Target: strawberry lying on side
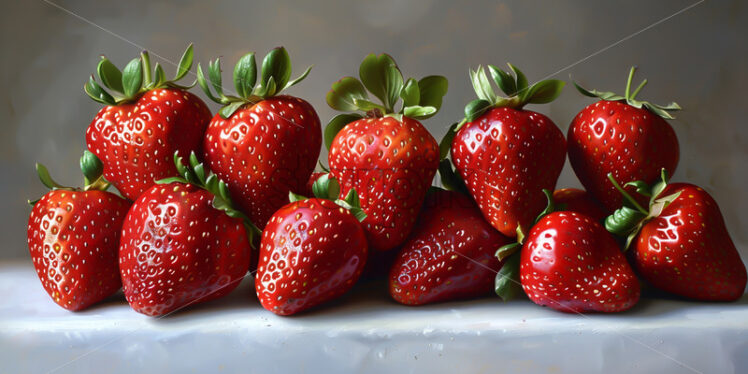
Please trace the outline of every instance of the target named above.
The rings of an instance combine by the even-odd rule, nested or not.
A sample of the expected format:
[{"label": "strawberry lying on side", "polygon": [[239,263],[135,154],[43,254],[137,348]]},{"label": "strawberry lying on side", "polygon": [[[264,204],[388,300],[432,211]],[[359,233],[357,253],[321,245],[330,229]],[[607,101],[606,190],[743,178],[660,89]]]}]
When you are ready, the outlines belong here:
[{"label": "strawberry lying on side", "polygon": [[527,232],[534,219],[544,206],[543,189],[553,189],[562,169],[565,159],[565,142],[563,134],[549,118],[539,113],[522,109],[528,103],[551,103],[560,93],[565,83],[557,80],[547,80],[528,86],[526,77],[520,70],[510,64],[515,77],[489,64],[489,69],[494,81],[509,97],[500,97],[496,95],[482,67],[470,72],[472,82],[479,99],[470,102],[465,109],[465,119],[449,131],[442,144],[451,144],[451,156],[455,166],[484,215],[490,224],[506,236],[515,237],[519,231]]},{"label": "strawberry lying on side", "polygon": [[650,198],[648,209],[642,207],[610,176],[611,183],[622,193],[628,205],[621,208],[606,219],[606,227],[610,232],[628,237],[626,247],[630,248],[634,267],[645,280],[661,290],[692,299],[715,301],[732,301],[741,297],[746,287],[747,278],[746,269],[734,244],[731,239],[716,201],[702,188],[686,183],[668,184],[666,174],[663,168],[660,181],[650,188],[643,182],[627,183],[644,196]]},{"label": "strawberry lying on side", "polygon": [[597,222],[601,223],[607,216],[607,214],[604,208],[600,203],[590,196],[590,194],[583,190],[572,188],[565,188],[554,191],[553,198],[556,211],[574,211],[588,216]]},{"label": "strawberry lying on side", "polygon": [[257,69],[254,52],[242,57],[235,66],[233,78],[237,96],[224,94],[221,81],[220,58],[209,64],[209,84],[198,64],[198,84],[210,99],[225,106],[214,116],[206,132],[203,146],[205,162],[218,177],[226,182],[237,205],[259,228],[263,228],[272,214],[288,202],[289,191],[300,191],[305,185],[317,162],[321,146],[321,132],[320,121],[314,109],[308,102],[292,96],[280,95],[281,91],[295,85],[307,76],[311,68],[307,69],[300,77],[290,81],[291,65],[289,56],[283,46],[270,51],[263,60],[258,83]]},{"label": "strawberry lying on side", "polygon": [[[428,76],[418,81],[411,78],[404,81],[401,73],[393,59],[385,54],[377,56],[371,53],[363,61],[359,70],[361,81],[352,77],[345,77],[333,84],[332,89],[327,95],[327,102],[334,109],[347,112],[360,111],[364,114],[352,113],[342,114],[333,118],[325,129],[325,142],[329,150],[328,160],[331,172],[341,183],[341,196],[345,196],[354,187],[360,195],[362,208],[367,214],[364,224],[371,249],[381,251],[391,250],[405,241],[414,224],[426,193],[432,181],[439,163],[438,143],[419,120],[433,116],[441,106],[442,98],[447,90],[447,79],[440,76]],[[382,101],[382,105],[369,101],[367,90]],[[399,99],[403,101],[401,110],[394,109]]]},{"label": "strawberry lying on side", "polygon": [[227,186],[198,162],[194,152],[190,156],[190,167],[186,167],[176,152],[173,161],[180,176],[162,180],[141,195],[129,211],[123,225],[119,254],[119,263],[124,293],[131,307],[138,312],[151,316],[165,315],[187,306],[223,296],[235,288],[247,272],[249,264],[252,235],[259,235],[259,230],[241,213],[233,208]]},{"label": "strawberry lying on side", "polygon": [[212,114],[202,100],[187,91],[187,88],[174,83],[186,76],[192,66],[193,52],[191,44],[180,60],[175,78],[171,80],[166,79],[162,68],[157,63],[152,76],[148,52],[142,52],[140,59],[133,59],[122,72],[104,57],[98,65],[98,74],[105,87],[117,92],[119,96],[112,96],[91,77],[84,89],[91,98],[106,105],[94,118],[86,132],[86,142],[89,149],[101,159],[104,165],[104,177],[109,181],[128,199],[134,200],[157,180],[177,175],[171,157],[177,150],[180,155],[187,156],[193,151],[200,152],[204,132]]},{"label": "strawberry lying on side", "polygon": [[350,289],[360,276],[366,262],[368,247],[364,231],[359,221],[366,217],[359,205],[355,189],[351,189],[345,200],[331,201],[338,197],[339,187],[336,181],[325,175],[316,180],[314,191],[316,198],[306,198],[290,192],[291,203],[278,210],[272,217],[263,231],[260,249],[260,260],[255,281],[257,296],[264,308],[278,315],[288,315],[295,314],[339,297]]},{"label": "strawberry lying on side", "polygon": [[[610,92],[601,92],[594,90],[587,90],[575,84],[578,90],[584,95],[602,99],[581,110],[571,123],[568,132],[568,151],[570,162],[576,174],[586,190],[599,201],[611,212],[622,205],[622,198],[607,178],[608,173],[612,173],[615,179],[621,181],[640,180],[650,184],[656,181],[662,168],[666,169],[670,175],[675,171],[679,158],[679,147],[676,135],[672,128],[665,120],[674,118],[668,112],[681,109],[676,103],[661,106],[644,101],[635,100],[637,95],[648,80],[644,80],[632,93],[630,89],[635,68],[631,68],[624,97]],[[641,199],[639,203],[644,203],[647,199]]]},{"label": "strawberry lying on side", "polygon": [[493,289],[495,276],[501,265],[494,254],[498,248],[509,243],[511,239],[504,237],[484,220],[480,210],[468,196],[458,192],[435,189],[427,198],[413,232],[397,256],[391,268],[389,286],[390,295],[397,302],[408,305],[419,305],[442,301],[472,298],[487,294]]},{"label": "strawberry lying on side", "polygon": [[56,303],[66,309],[75,311],[84,309],[116,292],[121,286],[118,267],[118,249],[121,227],[130,204],[127,200],[105,191],[109,185],[102,177],[102,164],[96,156],[86,150],[81,160],[81,168],[85,177],[84,189],[65,187],[52,180],[44,165],[36,164],[41,182],[52,190],[35,202],[28,222],[28,245],[33,263],[43,287]]}]

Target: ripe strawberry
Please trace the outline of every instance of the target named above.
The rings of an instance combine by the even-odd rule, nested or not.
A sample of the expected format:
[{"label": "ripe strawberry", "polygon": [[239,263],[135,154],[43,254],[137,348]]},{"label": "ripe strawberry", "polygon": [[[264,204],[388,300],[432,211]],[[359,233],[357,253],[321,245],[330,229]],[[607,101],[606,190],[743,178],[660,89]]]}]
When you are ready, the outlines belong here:
[{"label": "ripe strawberry", "polygon": [[630,205],[618,210],[606,220],[606,228],[615,234],[628,235],[627,246],[632,246],[631,258],[635,269],[648,282],[661,290],[692,299],[716,301],[732,301],[740,298],[745,291],[747,279],[746,268],[727,230],[720,210],[714,199],[700,187],[685,183],[667,184],[666,174],[662,171],[662,180],[649,189],[642,183],[633,184],[639,191],[650,198],[649,210],[643,208],[611,178],[615,187],[620,188]]},{"label": "ripe strawberry", "polygon": [[[365,265],[368,249],[364,231],[359,221],[365,217],[358,204],[358,199],[353,189],[344,200],[331,201],[327,198],[337,198],[339,187],[329,189],[325,187],[317,191],[317,198],[307,198],[290,193],[292,202],[277,211],[271,218],[262,234],[260,257],[255,284],[258,298],[264,308],[278,315],[291,315],[313,307],[338,297],[348,291],[358,279]],[[317,185],[325,184],[334,180],[324,177],[319,179]]]},{"label": "ripe strawberry", "polygon": [[81,166],[86,181],[84,189],[65,187],[53,181],[44,165],[37,164],[37,171],[43,184],[52,190],[37,201],[32,203],[33,207],[28,223],[28,244],[32,261],[44,288],[56,303],[66,309],[75,311],[84,309],[116,292],[121,286],[117,260],[118,248],[121,226],[129,207],[129,202],[114,194],[105,191],[109,185],[101,176],[102,168],[101,162],[87,150],[81,160]]},{"label": "ripe strawberry", "polygon": [[427,197],[415,228],[395,260],[390,272],[389,290],[392,298],[399,303],[410,305],[420,305],[428,303],[458,299],[466,299],[488,294],[493,289],[495,276],[501,265],[494,254],[499,247],[508,244],[511,240],[500,234],[484,220],[480,210],[470,198],[458,192],[437,189]]},{"label": "ripe strawberry", "polygon": [[549,118],[539,113],[522,109],[527,103],[547,103],[553,100],[560,94],[564,82],[556,80],[542,81],[528,87],[527,80],[522,72],[510,64],[515,77],[489,64],[489,69],[495,82],[510,98],[498,97],[491,86],[482,67],[470,74],[478,99],[471,102],[465,108],[465,119],[448,133],[443,144],[451,144],[451,156],[459,173],[466,183],[467,187],[489,223],[506,236],[515,237],[518,230],[527,231],[533,220],[545,205],[542,190],[553,189],[565,161],[565,141],[562,133]]},{"label": "ripe strawberry", "polygon": [[610,92],[589,91],[577,85],[577,89],[584,95],[602,99],[580,111],[571,123],[568,132],[568,151],[570,162],[577,176],[586,189],[611,212],[621,206],[622,202],[621,196],[607,178],[607,173],[612,173],[615,179],[624,181],[641,180],[647,183],[655,182],[663,167],[672,175],[678,163],[679,157],[679,147],[676,135],[671,126],[664,119],[674,118],[667,112],[681,109],[676,103],[663,106],[636,100],[636,96],[647,81],[645,79],[634,92],[630,94],[630,88],[635,68],[631,68],[624,97]]},{"label": "ripe strawberry", "polygon": [[120,97],[113,97],[91,78],[84,88],[90,97],[106,106],[100,110],[87,129],[86,140],[88,148],[101,159],[104,165],[104,176],[126,197],[133,200],[160,179],[177,175],[171,158],[176,150],[185,157],[193,151],[200,151],[203,135],[211,115],[205,103],[196,96],[186,91],[187,87],[180,86],[175,83],[186,75],[191,68],[193,54],[191,44],[180,60],[177,74],[173,80],[165,80],[163,69],[157,64],[152,78],[148,52],[142,52],[140,59],[133,59],[121,73],[110,61],[103,57],[98,66],[98,74],[105,87],[121,93]]},{"label": "ripe strawberry", "polygon": [[[234,83],[238,96],[226,96],[221,85],[220,58],[210,63],[209,70],[210,86],[198,64],[198,83],[208,97],[225,106],[214,116],[206,132],[203,146],[205,163],[223,180],[227,183],[239,209],[262,229],[272,214],[288,202],[289,191],[300,191],[305,185],[317,162],[321,145],[321,129],[319,119],[314,109],[307,101],[291,96],[275,96],[285,89],[303,80],[309,73],[310,67],[298,78],[289,82],[291,67],[289,55],[282,46],[269,52],[263,60],[259,84],[255,85],[257,78],[257,72],[254,52],[241,57],[234,70]],[[212,94],[211,86],[217,95]]]},{"label": "ripe strawberry", "polygon": [[119,263],[124,293],[131,307],[138,312],[151,316],[164,315],[193,304],[221,297],[235,288],[248,271],[251,237],[257,230],[243,214],[232,208],[227,186],[214,175],[209,173],[198,161],[193,152],[190,157],[191,168],[184,167],[181,157],[174,153],[174,162],[181,177],[174,177],[160,181],[140,196],[128,213],[123,226],[119,254]]},{"label": "ripe strawberry", "polygon": [[[342,111],[363,111],[365,115],[354,113],[341,114],[333,118],[325,129],[325,142],[329,150],[328,160],[331,172],[342,184],[341,196],[345,196],[354,187],[360,194],[362,207],[368,215],[364,223],[370,247],[374,250],[383,251],[392,249],[404,242],[413,227],[427,190],[431,183],[439,163],[438,143],[418,120],[432,117],[439,109],[448,84],[446,78],[439,76],[429,76],[417,81],[411,78],[403,82],[403,76],[391,56],[370,54],[363,61],[359,70],[361,81],[352,77],[345,77],[333,84],[332,89],[327,95],[327,102],[334,109]],[[369,101],[367,90],[382,101],[382,105]],[[403,101],[402,108],[396,112],[395,107],[401,97]]]},{"label": "ripe strawberry", "polygon": [[574,211],[588,216],[597,222],[601,222],[606,218],[607,214],[601,204],[589,195],[586,191],[573,188],[565,188],[554,191],[553,196],[556,211]]},{"label": "ripe strawberry", "polygon": [[638,301],[640,294],[639,283],[613,236],[606,232],[604,227],[587,216],[574,212],[552,212],[539,220],[529,233],[521,250],[520,278],[524,291],[534,303],[565,312],[617,312],[629,309]]}]

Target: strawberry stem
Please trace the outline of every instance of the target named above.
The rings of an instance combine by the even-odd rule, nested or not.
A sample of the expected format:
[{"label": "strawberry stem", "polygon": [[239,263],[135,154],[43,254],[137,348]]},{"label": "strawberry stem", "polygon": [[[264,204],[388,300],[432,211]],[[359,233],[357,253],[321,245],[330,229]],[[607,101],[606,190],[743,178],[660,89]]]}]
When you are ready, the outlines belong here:
[{"label": "strawberry stem", "polygon": [[615,179],[612,174],[613,173],[608,173],[607,176],[616,189],[622,194],[624,198],[632,204],[637,210],[646,215],[649,212],[643,208],[633,197],[626,192],[624,188],[620,186],[620,185]]},{"label": "strawberry stem", "polygon": [[644,86],[647,84],[648,80],[646,79],[644,79],[635,90],[631,95],[630,100],[634,100],[635,98]]}]

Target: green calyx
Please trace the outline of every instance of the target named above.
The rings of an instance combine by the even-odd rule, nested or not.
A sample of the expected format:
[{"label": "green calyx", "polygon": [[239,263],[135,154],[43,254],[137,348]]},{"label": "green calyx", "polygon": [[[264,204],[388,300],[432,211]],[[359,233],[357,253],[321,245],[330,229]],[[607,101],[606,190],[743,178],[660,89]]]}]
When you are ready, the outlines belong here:
[{"label": "green calyx", "polygon": [[[419,80],[412,78],[405,79],[393,58],[386,54],[369,54],[363,60],[359,69],[359,79],[352,77],[345,77],[334,83],[326,98],[328,105],[335,110],[346,112],[362,112],[341,114],[333,118],[328,124],[325,130],[325,142],[328,148],[338,131],[349,123],[362,118],[392,117],[401,120],[403,116],[419,120],[429,118],[435,115],[441,107],[443,98],[448,88],[448,82],[445,77],[434,75],[425,77]],[[378,103],[370,100],[369,93],[379,99]],[[403,101],[401,105],[397,107],[399,101]]]},{"label": "green calyx", "polygon": [[[352,213],[359,222],[362,222],[367,216],[361,207],[358,195],[354,188],[349,191],[344,199],[339,199],[340,190],[340,186],[338,181],[327,172],[314,182],[312,188],[313,193],[316,198],[323,199],[332,200],[338,205]],[[289,200],[292,202],[309,199],[306,197],[293,192],[289,192]]]},{"label": "green calyx", "polygon": [[443,188],[450,191],[460,192],[468,196],[471,196],[467,187],[463,179],[455,170],[450,160],[451,159],[442,159],[438,167],[438,171]]},{"label": "green calyx", "polygon": [[209,192],[214,195],[212,205],[214,208],[224,212],[229,217],[241,219],[247,232],[251,246],[256,249],[256,240],[260,238],[261,232],[245,214],[234,208],[227,184],[205,167],[203,163],[199,162],[195,153],[191,153],[189,159],[189,164],[185,166],[182,159],[176,151],[174,157],[174,163],[176,167],[178,176],[162,179],[155,182],[158,184],[166,184],[175,182],[195,185]]},{"label": "green calyx", "polygon": [[634,65],[630,70],[625,90],[625,95],[621,96],[612,92],[606,92],[586,89],[574,82],[576,89],[583,95],[609,101],[624,101],[629,105],[638,108],[643,107],[665,119],[671,119],[675,118],[668,112],[680,110],[682,109],[677,103],[673,102],[664,106],[651,103],[647,101],[636,100],[636,96],[647,83],[647,79],[644,79],[632,93],[631,86],[636,68]]},{"label": "green calyx", "polygon": [[504,107],[519,109],[530,103],[541,104],[551,102],[559,96],[566,82],[558,80],[545,80],[529,85],[526,76],[514,65],[508,64],[510,71],[505,71],[493,65],[487,65],[493,82],[508,96],[502,97],[497,95],[488,78],[483,67],[479,65],[476,70],[469,70],[471,82],[478,98],[467,104],[465,108],[465,117],[455,129],[459,130],[465,123],[474,121],[487,111],[493,108]]},{"label": "green calyx", "polygon": [[134,101],[143,93],[154,89],[170,87],[174,88],[187,89],[192,86],[182,86],[175,83],[185,77],[191,68],[193,60],[193,47],[191,43],[182,55],[174,78],[170,80],[166,79],[164,71],[160,64],[156,63],[153,72],[150,62],[150,57],[147,51],[143,51],[139,57],[131,60],[121,72],[110,60],[102,56],[97,68],[97,74],[103,86],[116,94],[111,94],[107,90],[97,83],[92,75],[84,86],[84,91],[94,100],[106,105],[117,105]]},{"label": "green calyx", "polygon": [[288,53],[284,47],[277,47],[270,51],[263,59],[258,82],[258,72],[254,52],[246,54],[236,63],[233,73],[233,80],[237,95],[226,95],[222,86],[222,78],[220,62],[220,58],[209,62],[208,69],[208,80],[203,73],[201,65],[198,63],[197,76],[197,83],[209,98],[215,102],[224,105],[219,112],[222,118],[226,119],[231,117],[238,109],[246,104],[254,104],[280,93],[284,90],[298,83],[307,77],[312,67],[308,67],[300,76],[293,80],[289,80],[291,75],[291,61]]},{"label": "green calyx", "polygon": [[[36,162],[36,168],[38,176],[43,185],[52,190],[84,191],[97,190],[103,191],[107,190],[110,184],[103,176],[103,164],[94,154],[87,150],[85,150],[83,155],[80,160],[80,164],[81,170],[84,176],[84,188],[66,186],[62,185],[54,180],[45,166]],[[33,206],[38,200],[33,201],[29,200],[28,203]]]},{"label": "green calyx", "polygon": [[[680,196],[680,192],[661,197],[660,196],[667,186],[668,178],[665,168],[661,169],[661,177],[659,181],[650,187],[645,182],[637,181],[627,183],[622,187],[609,172],[608,178],[614,186],[624,196],[624,205],[606,218],[604,223],[606,230],[617,236],[626,238],[624,250],[628,249],[636,237],[643,226],[652,219],[659,216],[667,206]],[[624,188],[624,187],[631,186],[635,187],[637,193],[650,198],[648,210],[641,206]]]}]

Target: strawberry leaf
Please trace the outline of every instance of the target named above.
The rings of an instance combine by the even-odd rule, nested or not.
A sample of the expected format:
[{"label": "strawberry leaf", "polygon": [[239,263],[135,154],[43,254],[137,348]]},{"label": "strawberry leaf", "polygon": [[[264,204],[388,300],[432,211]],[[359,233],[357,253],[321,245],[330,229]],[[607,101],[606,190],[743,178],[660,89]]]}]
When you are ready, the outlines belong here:
[{"label": "strawberry leaf", "polygon": [[335,137],[340,130],[348,124],[364,117],[362,115],[353,113],[354,114],[340,114],[332,118],[325,128],[324,135],[325,144],[328,150],[329,150],[333,142]]},{"label": "strawberry leaf", "polygon": [[403,100],[403,106],[405,107],[418,105],[420,101],[420,91],[418,83],[415,79],[410,78],[406,81],[405,85],[400,93],[400,96]]},{"label": "strawberry leaf", "polygon": [[444,189],[452,191],[460,192],[466,195],[470,196],[469,192],[466,186],[464,181],[457,172],[456,173],[449,159],[441,159],[438,169],[439,174],[441,183]]},{"label": "strawberry leaf", "polygon": [[493,65],[488,65],[488,68],[493,80],[506,95],[511,96],[515,95],[517,92],[516,82],[512,76],[508,73],[500,69]]},{"label": "strawberry leaf", "polygon": [[221,108],[219,111],[220,116],[224,119],[228,119],[229,118],[240,108],[244,105],[246,104],[246,102],[238,101],[234,102],[232,102],[229,104]]},{"label": "strawberry leaf", "polygon": [[242,98],[248,97],[252,92],[255,86],[257,77],[257,68],[254,53],[249,53],[240,58],[240,59],[235,66],[233,76],[234,83],[238,96]]},{"label": "strawberry leaf", "polygon": [[177,81],[185,77],[191,68],[193,63],[193,59],[194,53],[192,44],[190,44],[185,51],[180,59],[178,64],[178,68],[173,81]]},{"label": "strawberry leaf", "polygon": [[446,159],[450,152],[453,140],[456,135],[457,130],[456,130],[458,123],[453,123],[448,129],[446,133],[439,143],[440,153],[440,159]]},{"label": "strawberry leaf", "polygon": [[[433,75],[425,77],[418,81],[419,94],[420,98],[418,102],[418,106],[429,106],[434,107],[437,111],[442,107],[443,98],[446,94],[448,89],[448,82],[446,78],[442,76]],[[424,118],[431,117],[429,116]]]},{"label": "strawberry leaf", "polygon": [[88,186],[92,184],[98,180],[102,176],[103,170],[103,164],[99,158],[88,150],[85,150],[83,155],[80,160],[80,167],[82,172],[84,176],[85,185]]},{"label": "strawberry leaf", "polygon": [[528,88],[528,81],[526,77],[522,71],[521,71],[516,67],[510,63],[507,64],[514,73],[515,77],[515,84],[517,89],[517,93],[521,93]]},{"label": "strawberry leaf", "polygon": [[209,99],[217,103],[221,103],[221,99],[214,95],[209,87],[208,83],[203,73],[202,68],[200,63],[198,63],[197,70],[197,82],[199,86]]},{"label": "strawberry leaf", "polygon": [[418,119],[422,119],[432,115],[436,113],[437,109],[433,107],[429,106],[424,107],[418,106],[406,106],[403,111],[403,115],[410,118]]},{"label": "strawberry leaf", "polygon": [[495,280],[495,293],[504,301],[508,301],[514,299],[523,292],[521,287],[519,275],[520,259],[521,257],[519,251],[510,256],[504,263],[502,267],[497,274]]},{"label": "strawberry leaf", "polygon": [[360,108],[355,103],[354,99],[367,100],[369,99],[363,84],[355,78],[351,77],[344,77],[332,85],[332,89],[327,94],[326,99],[329,106],[334,109],[342,111],[355,111]]},{"label": "strawberry leaf", "polygon": [[530,103],[542,104],[551,102],[559,96],[565,84],[565,82],[558,80],[544,80],[532,85],[522,93],[520,101]]},{"label": "strawberry leaf", "polygon": [[339,198],[340,190],[340,186],[337,180],[329,175],[329,173],[326,173],[318,178],[313,184],[312,189],[314,196],[318,198],[331,200],[335,200]]},{"label": "strawberry leaf", "polygon": [[106,57],[102,56],[100,61],[97,67],[97,71],[98,75],[105,87],[121,93],[123,92],[122,79],[122,74],[118,68],[109,60]]},{"label": "strawberry leaf", "polygon": [[[277,47],[270,51],[263,59],[261,77],[261,83],[265,83],[266,87],[270,87],[270,79],[272,78],[275,87],[283,88],[290,79],[291,71],[291,61],[288,53],[284,47]],[[268,89],[266,93],[269,96],[275,95],[276,91]]]},{"label": "strawberry leaf", "polygon": [[50,189],[61,189],[66,187],[58,183],[53,179],[49,173],[48,169],[43,165],[39,163],[36,163],[36,170],[39,178],[43,185]]},{"label": "strawberry leaf", "polygon": [[116,100],[107,92],[100,86],[95,82],[92,75],[84,86],[84,90],[89,97],[98,102],[107,105],[116,105]]},{"label": "strawberry leaf", "polygon": [[383,113],[387,110],[382,106],[367,100],[363,99],[354,98],[353,101],[356,106],[359,110],[367,112],[370,111],[374,110],[378,110]]},{"label": "strawberry leaf", "polygon": [[488,101],[480,99],[477,99],[470,102],[465,108],[465,117],[468,122],[472,122],[485,113],[486,111],[492,107],[492,103]]},{"label": "strawberry leaf", "polygon": [[612,214],[607,217],[604,222],[604,225],[607,231],[615,235],[621,236],[625,236],[631,233],[632,231],[647,215],[635,209],[625,206],[618,209]]},{"label": "strawberry leaf", "polygon": [[222,80],[221,69],[220,58],[213,61],[209,61],[208,74],[212,86],[215,91],[220,97],[224,96],[222,88]]},{"label": "strawberry leaf", "polygon": [[492,103],[496,102],[497,97],[494,91],[489,82],[484,70],[482,66],[478,66],[478,67],[474,72],[472,69],[469,71],[471,82],[473,86],[474,90],[478,97],[478,98]]},{"label": "strawberry leaf", "polygon": [[123,71],[122,78],[123,94],[129,99],[135,96],[141,88],[143,81],[143,72],[141,60],[136,58],[129,62]]},{"label": "strawberry leaf", "polygon": [[403,79],[402,74],[393,59],[388,54],[381,54],[378,56],[374,54],[370,54],[365,57],[360,66],[359,71],[359,76],[364,86],[373,94],[381,100],[388,112],[392,111],[403,87]]},{"label": "strawberry leaf", "polygon": [[313,66],[309,66],[300,76],[288,82],[282,89],[283,90],[295,85],[303,80],[307,77],[310,72]]}]

